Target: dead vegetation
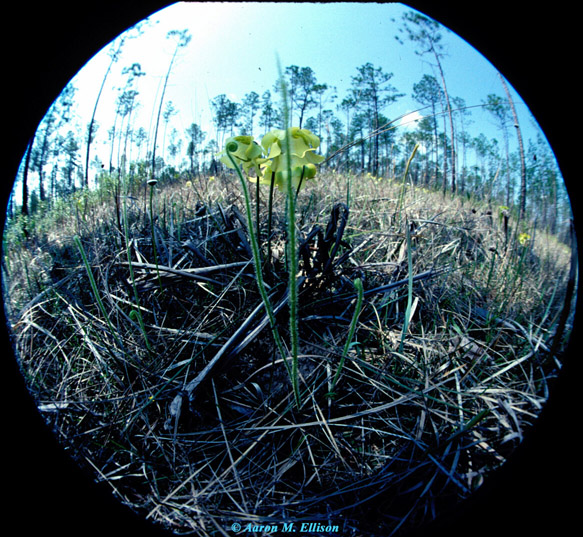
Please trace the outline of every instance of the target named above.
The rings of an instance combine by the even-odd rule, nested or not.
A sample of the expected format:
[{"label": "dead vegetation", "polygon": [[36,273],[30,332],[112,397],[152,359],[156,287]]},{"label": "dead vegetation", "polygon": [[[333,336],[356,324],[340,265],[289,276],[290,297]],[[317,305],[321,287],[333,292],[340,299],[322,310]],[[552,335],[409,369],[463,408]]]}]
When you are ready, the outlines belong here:
[{"label": "dead vegetation", "polygon": [[[117,198],[117,205],[101,191],[83,203],[71,202],[64,217],[52,212],[27,242],[18,238],[17,226],[7,231],[4,265],[5,299],[22,370],[44,416],[81,465],[89,467],[127,505],[178,534],[211,535],[231,533],[231,523],[272,525],[309,520],[340,526],[344,535],[388,535],[423,524],[470,495],[515,449],[547,400],[549,385],[560,368],[560,353],[550,353],[557,332],[563,343],[569,329],[560,323],[568,296],[571,257],[570,248],[539,232],[521,244],[511,230],[505,232],[496,207],[481,207],[465,199],[444,199],[440,193],[367,177],[347,178],[328,175],[301,192],[298,202],[300,238],[300,408],[296,408],[287,371],[273,343],[255,283],[242,206],[235,180],[229,177],[163,186],[155,193],[154,236],[143,190]],[[285,342],[287,326],[284,244],[283,199],[277,200],[269,264],[264,246],[265,277]],[[353,283],[358,276],[364,283],[364,303],[338,384],[331,390],[357,300]],[[267,222],[262,218],[261,233],[266,238]]]}]

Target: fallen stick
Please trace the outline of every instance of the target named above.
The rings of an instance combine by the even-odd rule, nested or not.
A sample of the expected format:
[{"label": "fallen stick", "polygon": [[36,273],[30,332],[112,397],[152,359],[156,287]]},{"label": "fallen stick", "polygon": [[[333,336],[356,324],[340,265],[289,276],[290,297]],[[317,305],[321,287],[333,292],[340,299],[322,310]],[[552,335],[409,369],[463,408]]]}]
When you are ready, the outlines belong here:
[{"label": "fallen stick", "polygon": [[[220,361],[236,354],[249,344],[267,325],[270,320],[266,314],[252,330],[251,327],[253,322],[257,316],[264,308],[264,304],[260,303],[251,313],[243,323],[228,340],[211,360],[198,374],[195,378],[186,385],[184,389],[177,394],[170,405],[170,417],[175,419],[175,430],[181,411],[184,400],[187,396],[191,403],[195,397],[195,391],[210,375],[218,365]],[[277,314],[288,302],[288,293],[276,304],[273,310],[273,314]],[[238,341],[246,334],[243,341]]]}]

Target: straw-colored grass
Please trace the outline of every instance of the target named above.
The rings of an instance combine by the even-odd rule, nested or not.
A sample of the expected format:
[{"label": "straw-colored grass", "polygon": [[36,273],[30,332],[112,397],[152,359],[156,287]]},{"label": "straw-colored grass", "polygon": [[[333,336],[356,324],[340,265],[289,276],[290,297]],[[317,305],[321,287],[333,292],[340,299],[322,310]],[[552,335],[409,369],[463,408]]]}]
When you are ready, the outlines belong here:
[{"label": "straw-colored grass", "polygon": [[[241,195],[234,175],[157,187],[154,197],[155,260],[146,190],[137,190],[125,199],[127,220],[123,222],[123,198],[116,207],[106,191],[48,212],[28,242],[18,238],[17,225],[5,235],[6,300],[22,370],[45,418],[83,466],[90,467],[124,503],[179,534],[212,535],[231,534],[231,524],[278,525],[293,521],[319,521],[324,525],[339,525],[343,535],[387,535],[422,524],[466,498],[512,453],[545,404],[550,384],[560,368],[560,356],[549,353],[565,301],[571,259],[569,247],[539,232],[523,246],[501,230],[497,209],[460,199],[444,199],[441,193],[385,179],[327,174],[300,192],[296,208],[299,236],[299,365],[301,408],[297,408],[286,369],[275,347],[255,283]],[[289,341],[286,302],[284,196],[277,194],[272,243],[273,261],[265,266],[265,278],[284,342]],[[354,280],[363,281],[363,300],[350,343],[347,339],[357,301]],[[261,222],[262,245],[266,245],[267,220]],[[89,283],[94,278],[103,308]],[[342,358],[346,358],[336,383],[335,376]],[[328,270],[322,266],[333,251]],[[81,251],[72,237],[79,236]]]}]

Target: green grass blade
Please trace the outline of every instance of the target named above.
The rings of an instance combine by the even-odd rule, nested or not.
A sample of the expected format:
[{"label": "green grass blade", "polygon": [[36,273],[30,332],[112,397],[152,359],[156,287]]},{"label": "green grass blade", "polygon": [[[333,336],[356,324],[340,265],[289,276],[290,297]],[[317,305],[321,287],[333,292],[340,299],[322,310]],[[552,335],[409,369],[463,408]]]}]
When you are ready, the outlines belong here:
[{"label": "green grass blade", "polygon": [[336,384],[341,373],[346,357],[351,346],[359,316],[361,313],[364,295],[363,285],[361,279],[357,278],[354,282],[354,286],[357,292],[357,301],[351,322],[347,339],[344,346],[343,351],[338,367],[337,371],[333,379],[330,392],[333,392]]},{"label": "green grass blade", "polygon": [[399,353],[402,353],[405,338],[408,330],[410,319],[412,303],[413,287],[413,270],[412,263],[411,240],[409,225],[406,223],[407,256],[408,268],[408,289],[407,304],[399,348]]}]

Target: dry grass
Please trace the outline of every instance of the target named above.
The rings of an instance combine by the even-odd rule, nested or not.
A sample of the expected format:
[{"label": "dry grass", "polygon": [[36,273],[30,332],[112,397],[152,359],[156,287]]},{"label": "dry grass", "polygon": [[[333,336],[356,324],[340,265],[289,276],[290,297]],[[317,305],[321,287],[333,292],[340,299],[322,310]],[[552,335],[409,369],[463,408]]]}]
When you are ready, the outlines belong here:
[{"label": "dry grass", "polygon": [[[300,364],[301,409],[295,406],[289,378],[268,329],[253,330],[266,324],[254,280],[244,221],[237,215],[242,203],[234,177],[169,185],[156,192],[156,266],[143,190],[127,199],[127,239],[121,209],[116,217],[110,200],[96,195],[61,208],[65,216],[53,212],[25,245],[13,230],[5,260],[6,299],[23,372],[45,418],[83,466],[90,467],[124,503],[179,534],[212,535],[231,534],[231,524],[279,524],[306,520],[341,526],[344,535],[387,535],[422,524],[470,495],[515,449],[547,400],[548,386],[560,367],[560,358],[549,353],[565,299],[571,251],[553,238],[539,234],[522,246],[501,230],[496,210],[458,199],[444,199],[438,192],[408,187],[401,198],[401,183],[364,177],[351,177],[349,198],[346,178],[328,175],[299,193],[298,224],[304,240],[317,223],[325,233],[334,204],[349,202],[350,212],[344,232],[330,235],[340,245],[329,272],[317,265],[326,252],[317,239],[302,243],[300,302]],[[284,341],[287,335],[284,268],[283,199],[278,195],[272,247],[275,261],[266,274]],[[352,281],[359,276],[364,281],[365,299],[353,342],[334,393],[331,389],[356,302]],[[79,234],[106,314],[98,306],[82,259],[71,238]],[[195,387],[191,383],[209,364],[214,365]]]}]

